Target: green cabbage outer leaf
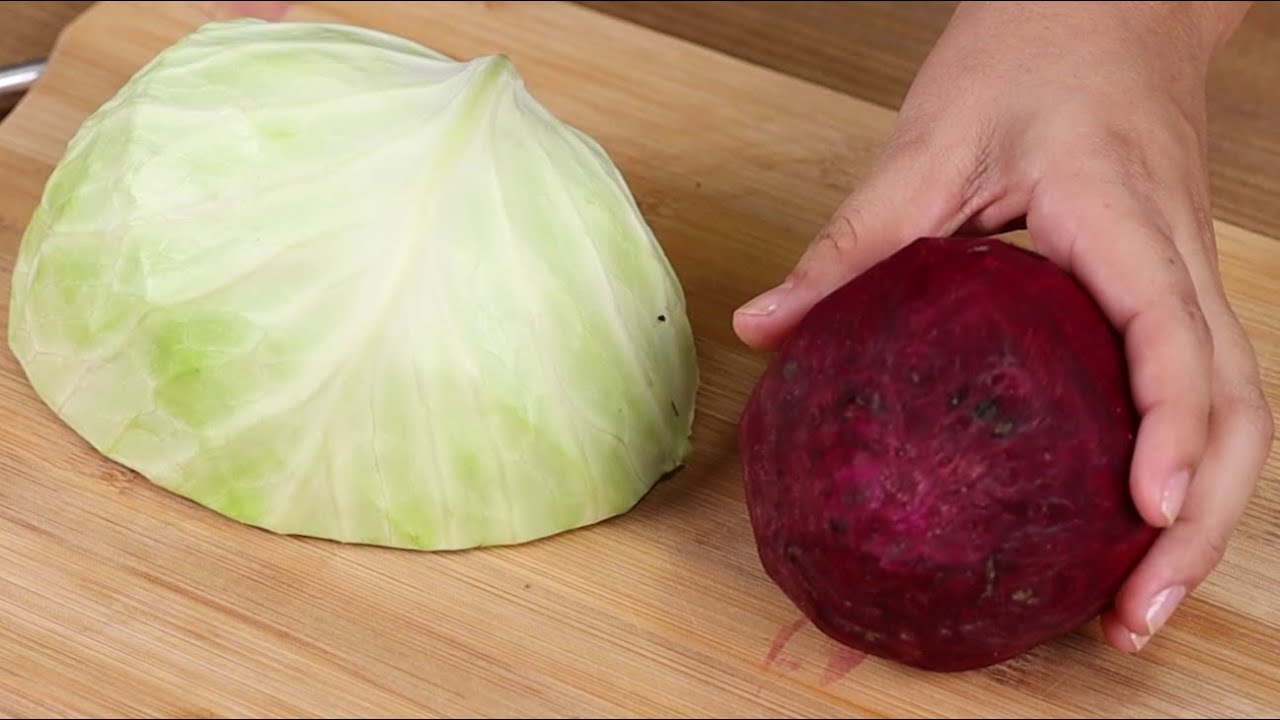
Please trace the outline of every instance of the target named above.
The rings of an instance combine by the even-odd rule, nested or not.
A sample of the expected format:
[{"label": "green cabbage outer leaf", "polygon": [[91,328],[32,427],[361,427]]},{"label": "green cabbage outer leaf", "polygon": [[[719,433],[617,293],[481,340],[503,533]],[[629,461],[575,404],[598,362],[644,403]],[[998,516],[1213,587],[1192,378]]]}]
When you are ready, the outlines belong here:
[{"label": "green cabbage outer leaf", "polygon": [[65,423],[101,453],[167,489],[241,522],[276,532],[430,551],[518,543],[587,525],[628,511],[689,452],[699,370],[681,285],[619,172],[599,145],[536,102],[508,58],[499,54],[460,62],[401,38],[353,26],[239,20],[206,24],[158,55],[83,124],[49,179],[22,242],[13,278],[9,341],[36,393]]}]

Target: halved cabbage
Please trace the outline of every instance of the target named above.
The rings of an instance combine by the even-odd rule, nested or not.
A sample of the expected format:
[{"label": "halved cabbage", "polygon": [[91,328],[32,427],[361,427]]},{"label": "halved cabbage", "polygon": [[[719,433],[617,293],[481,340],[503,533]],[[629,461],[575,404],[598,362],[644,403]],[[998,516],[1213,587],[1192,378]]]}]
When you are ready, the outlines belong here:
[{"label": "halved cabbage", "polygon": [[104,455],[163,487],[241,522],[280,533],[433,551],[525,542],[625,513],[689,453],[699,370],[682,287],[618,170],[600,146],[535,100],[505,55],[457,61],[397,36],[341,24],[273,23],[250,19],[206,24],[157,56],[84,123],[54,171],[25,233],[13,278],[9,340],[34,389],[65,423]]}]

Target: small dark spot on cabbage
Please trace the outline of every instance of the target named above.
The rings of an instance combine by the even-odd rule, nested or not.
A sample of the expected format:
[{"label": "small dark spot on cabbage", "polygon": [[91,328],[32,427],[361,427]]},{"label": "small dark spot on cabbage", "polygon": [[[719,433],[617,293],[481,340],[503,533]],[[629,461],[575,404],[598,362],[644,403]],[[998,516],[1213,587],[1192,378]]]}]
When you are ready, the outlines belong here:
[{"label": "small dark spot on cabbage", "polygon": [[666,318],[665,314],[659,314],[657,318],[659,322],[666,322]]},{"label": "small dark spot on cabbage", "polygon": [[831,518],[828,522],[828,529],[833,534],[839,535],[845,533],[847,529],[846,523],[841,518]]}]

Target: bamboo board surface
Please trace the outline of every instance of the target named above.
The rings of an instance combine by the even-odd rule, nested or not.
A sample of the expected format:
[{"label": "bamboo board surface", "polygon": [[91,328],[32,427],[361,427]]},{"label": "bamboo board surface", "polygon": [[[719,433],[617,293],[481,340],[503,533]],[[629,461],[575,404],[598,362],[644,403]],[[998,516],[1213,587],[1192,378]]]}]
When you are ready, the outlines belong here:
[{"label": "bamboo board surface", "polygon": [[[1259,716],[1280,711],[1280,610],[1274,600],[1280,557],[1280,469],[1274,454],[1225,560],[1143,652],[1127,657],[1103,645],[1094,626],[1000,666],[965,674],[930,675],[855,654],[818,634],[765,578],[756,558],[743,502],[733,427],[763,360],[739,345],[728,323],[733,307],[781,278],[809,239],[867,167],[893,121],[887,110],[567,3],[301,3],[288,19],[347,21],[402,34],[459,58],[500,51],[511,56],[534,93],[559,115],[596,137],[617,161],[686,285],[703,377],[693,455],[685,468],[621,518],[524,546],[432,555],[276,536],[233,523],[154,487],[96,455],[38,402],[6,347],[0,362],[0,713],[11,715],[287,716],[805,716]],[[0,126],[0,323],[7,323],[8,280],[21,231],[63,146],[80,122],[158,50],[212,15],[209,3],[104,3],[89,10],[64,32],[46,78]],[[1259,353],[1272,406],[1280,406],[1280,242],[1219,222],[1223,278]]]}]

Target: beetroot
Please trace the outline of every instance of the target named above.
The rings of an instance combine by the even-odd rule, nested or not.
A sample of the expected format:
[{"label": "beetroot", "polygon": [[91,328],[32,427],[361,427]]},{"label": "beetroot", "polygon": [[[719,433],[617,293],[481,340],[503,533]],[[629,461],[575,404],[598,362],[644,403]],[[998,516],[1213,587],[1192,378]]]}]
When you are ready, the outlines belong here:
[{"label": "beetroot", "polygon": [[1157,534],[1139,515],[1130,496],[1129,471],[1138,419],[1131,397],[1122,340],[1090,295],[1072,276],[1037,253],[991,238],[920,238],[859,276],[818,304],[780,348],[748,399],[738,430],[746,497],[760,560],[769,577],[822,632],[852,648],[918,668],[949,673],[997,664],[1080,627],[1106,607]]}]

